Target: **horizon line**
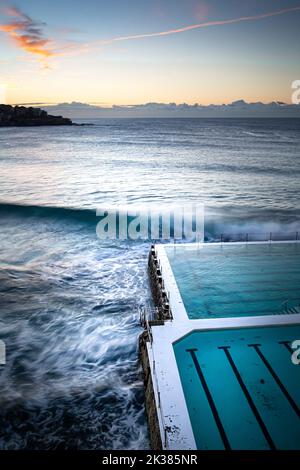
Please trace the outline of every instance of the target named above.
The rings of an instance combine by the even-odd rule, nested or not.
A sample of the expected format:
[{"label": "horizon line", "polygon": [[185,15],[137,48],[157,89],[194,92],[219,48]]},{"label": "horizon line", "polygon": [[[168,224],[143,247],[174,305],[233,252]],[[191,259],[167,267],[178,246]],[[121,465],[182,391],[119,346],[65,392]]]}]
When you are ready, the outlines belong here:
[{"label": "horizon line", "polygon": [[247,105],[256,104],[269,105],[274,103],[283,105],[290,106],[294,105],[294,103],[290,103],[275,99],[271,101],[265,102],[260,100],[256,101],[247,101],[242,98],[240,98],[229,102],[215,103],[203,104],[199,102],[188,103],[183,101],[184,102],[170,102],[150,101],[133,104],[107,104],[99,102],[99,104],[93,101],[79,102],[75,101],[49,102],[48,101],[42,102],[23,102],[1,103],[10,106],[33,106],[31,107],[40,106],[64,106],[62,105],[71,106],[82,105],[102,109],[113,109],[114,107],[123,108],[132,108],[138,106],[156,105],[167,106],[173,106],[175,107],[184,105],[190,107],[195,107],[199,106],[203,107],[216,106],[227,106],[236,103],[242,102]]}]

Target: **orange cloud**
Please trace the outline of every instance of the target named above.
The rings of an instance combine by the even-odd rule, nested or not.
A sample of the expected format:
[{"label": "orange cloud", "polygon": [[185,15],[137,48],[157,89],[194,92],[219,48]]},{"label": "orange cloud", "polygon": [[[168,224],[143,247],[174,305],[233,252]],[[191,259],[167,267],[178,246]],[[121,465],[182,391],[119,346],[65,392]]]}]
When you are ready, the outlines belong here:
[{"label": "orange cloud", "polygon": [[197,3],[195,7],[195,14],[197,19],[199,20],[203,20],[207,16],[211,9],[205,1],[200,1],[202,2]]},{"label": "orange cloud", "polygon": [[47,59],[56,55],[56,53],[53,48],[53,41],[44,37],[43,30],[45,23],[38,22],[34,20],[15,7],[8,7],[5,12],[8,16],[12,17],[12,20],[6,23],[0,25],[0,31],[8,34],[8,35],[19,48],[34,56],[38,57],[44,67],[48,67]]}]

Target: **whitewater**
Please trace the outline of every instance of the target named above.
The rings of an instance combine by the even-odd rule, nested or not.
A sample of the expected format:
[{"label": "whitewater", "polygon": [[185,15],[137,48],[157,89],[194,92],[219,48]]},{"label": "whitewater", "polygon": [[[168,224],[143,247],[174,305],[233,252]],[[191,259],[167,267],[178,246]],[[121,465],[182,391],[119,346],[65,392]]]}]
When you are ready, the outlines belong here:
[{"label": "whitewater", "polygon": [[7,364],[0,367],[0,449],[148,449],[149,443],[137,343],[141,330],[138,313],[140,308],[151,303],[146,270],[149,241],[99,240],[96,234],[97,210],[126,204],[162,210],[171,205],[203,204],[205,208],[205,236],[207,241],[219,240],[221,233],[238,237],[246,233],[258,239],[264,238],[271,232],[281,237],[293,238],[300,229],[299,185],[300,177],[300,119],[103,119],[90,122],[93,126],[40,128],[0,128],[0,338],[7,346]]}]

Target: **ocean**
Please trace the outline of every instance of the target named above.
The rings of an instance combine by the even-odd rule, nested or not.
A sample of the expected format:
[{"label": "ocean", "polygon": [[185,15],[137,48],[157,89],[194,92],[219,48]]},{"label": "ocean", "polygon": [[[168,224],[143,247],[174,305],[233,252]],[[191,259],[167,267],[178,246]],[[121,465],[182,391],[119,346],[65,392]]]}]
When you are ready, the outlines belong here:
[{"label": "ocean", "polygon": [[125,204],[161,208],[173,204],[183,207],[187,204],[205,204],[205,236],[208,241],[220,239],[220,234],[246,234],[263,238],[270,232],[293,238],[300,229],[299,185],[300,177],[300,119],[101,119],[88,122],[91,126],[24,128],[0,128],[0,339],[6,343],[8,362],[0,367],[0,449],[148,449],[149,445],[141,372],[138,359],[139,309],[151,302],[147,278],[147,257],[150,241],[99,240],[96,234],[96,209]]}]

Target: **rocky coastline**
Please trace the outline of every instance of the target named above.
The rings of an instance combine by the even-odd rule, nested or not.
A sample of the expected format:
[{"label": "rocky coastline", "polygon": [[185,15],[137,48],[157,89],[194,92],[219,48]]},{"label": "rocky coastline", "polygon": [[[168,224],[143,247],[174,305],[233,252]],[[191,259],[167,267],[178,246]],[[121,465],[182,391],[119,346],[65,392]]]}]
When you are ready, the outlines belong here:
[{"label": "rocky coastline", "polygon": [[34,126],[49,126],[74,125],[71,119],[60,116],[56,116],[50,115],[45,111],[40,108],[20,106],[15,106],[0,104],[0,127],[11,127]]}]

